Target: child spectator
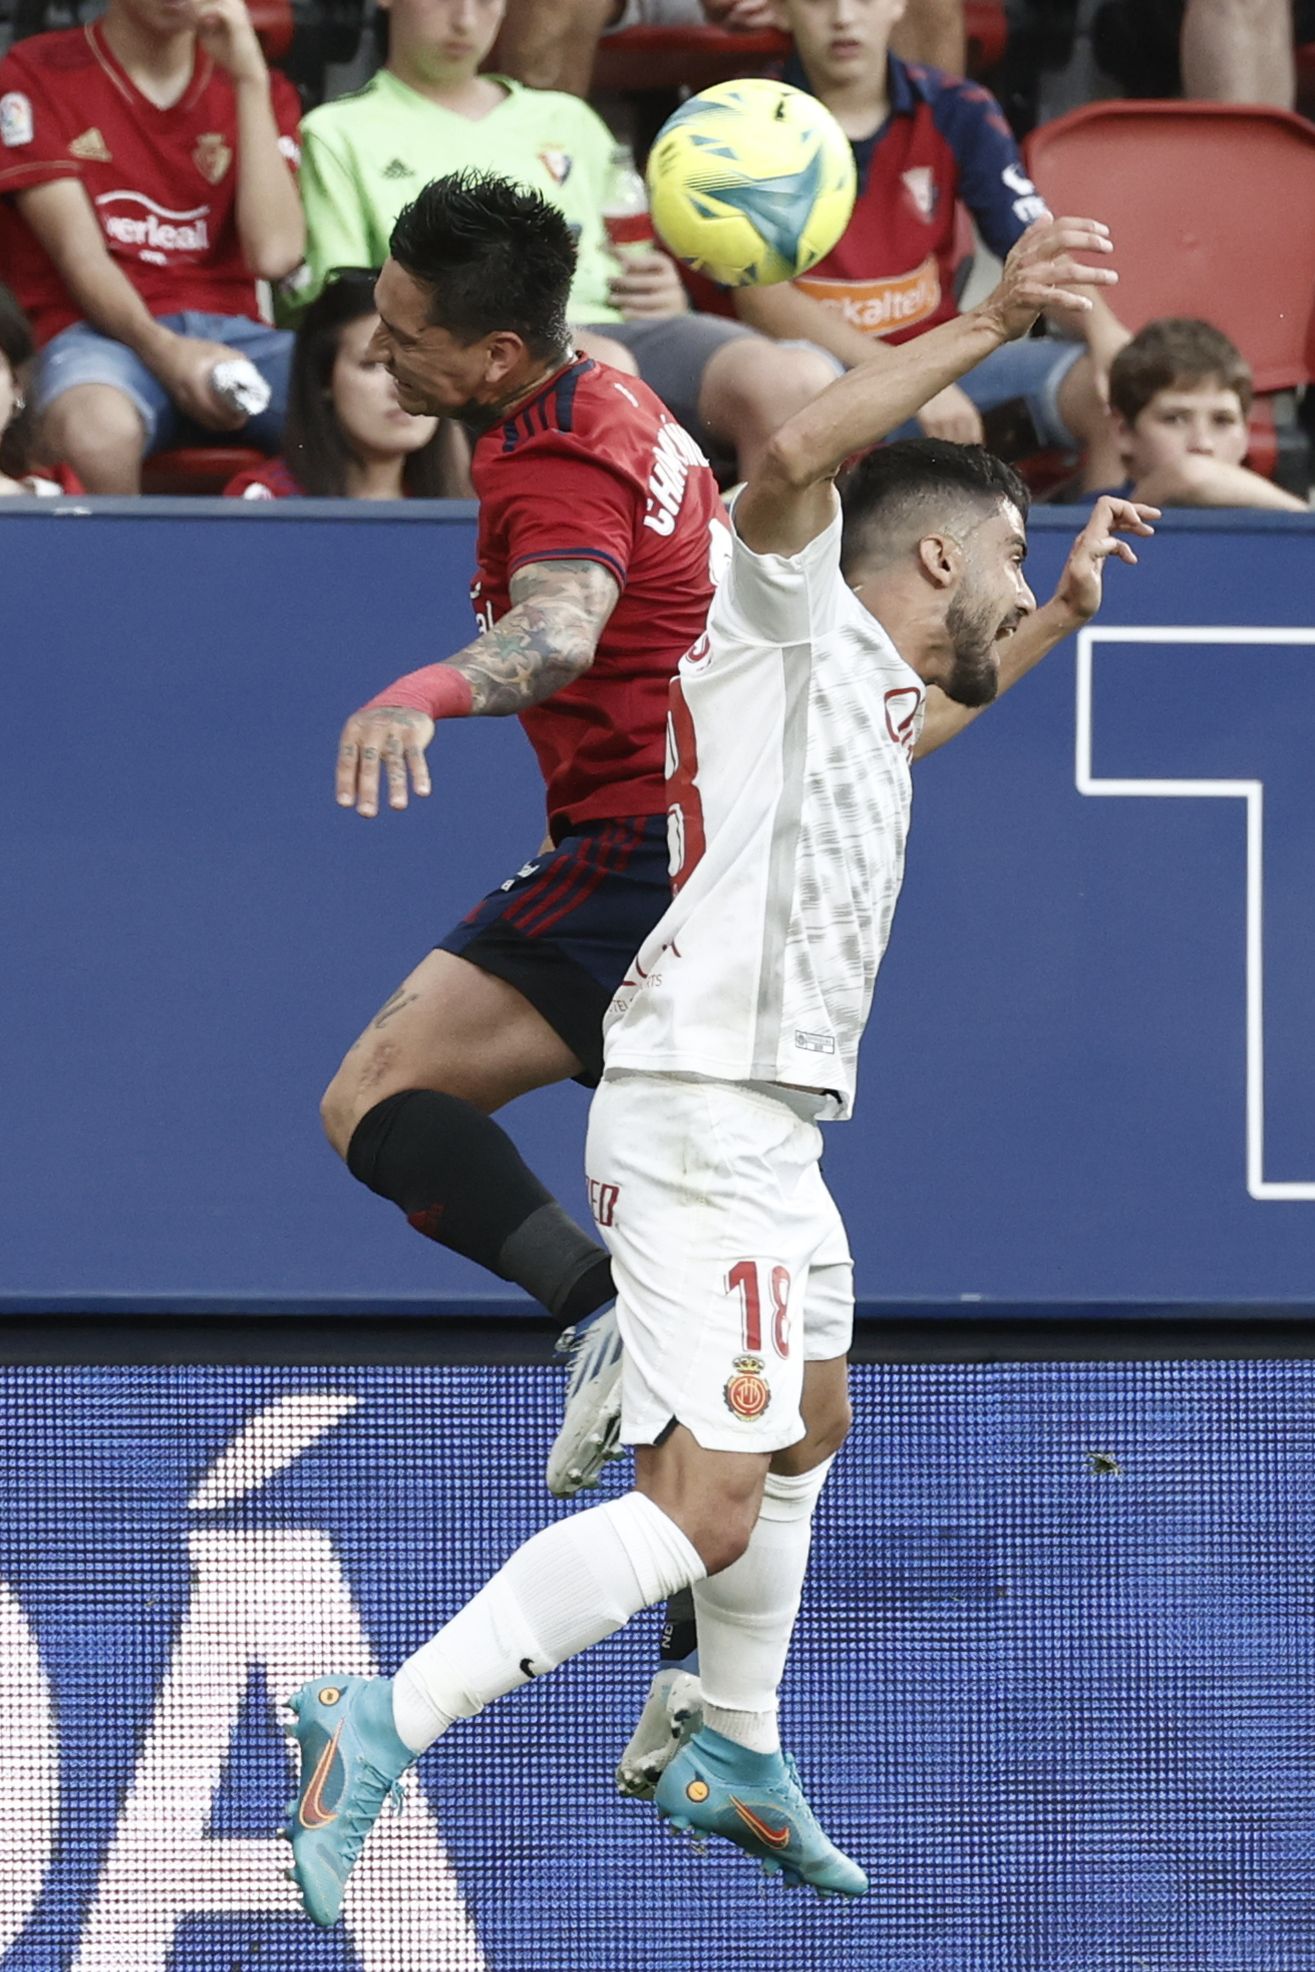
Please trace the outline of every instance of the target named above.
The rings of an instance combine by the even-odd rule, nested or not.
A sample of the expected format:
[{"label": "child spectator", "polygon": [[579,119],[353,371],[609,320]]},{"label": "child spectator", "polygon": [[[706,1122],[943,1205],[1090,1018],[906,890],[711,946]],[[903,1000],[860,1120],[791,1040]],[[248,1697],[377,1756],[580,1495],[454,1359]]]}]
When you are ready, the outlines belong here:
[{"label": "child spectator", "polygon": [[1165,317],[1148,324],[1124,346],[1110,371],[1110,416],[1132,499],[1160,506],[1247,507],[1306,512],[1307,503],[1245,467],[1253,379],[1245,358],[1227,336],[1204,320]]},{"label": "child spectator", "polygon": [[309,495],[375,499],[472,497],[463,436],[449,421],[411,415],[400,408],[393,380],[371,348],[378,321],[373,299],[374,273],[351,268],[333,277],[300,322],[293,353],[282,456],[236,477],[224,488],[226,496],[271,499]]},{"label": "child spectator", "polygon": [[33,495],[49,496],[80,489],[74,477],[63,470],[53,475],[31,470],[32,419],[27,410],[25,392],[36,347],[27,320],[9,289],[0,283],[0,496]]},{"label": "child spectator", "polygon": [[389,62],[362,91],[314,110],[305,120],[302,185],[308,225],[309,292],[315,292],[331,264],[382,265],[394,218],[429,178],[464,168],[492,169],[534,188],[560,209],[577,232],[578,262],[571,298],[571,324],[600,332],[630,351],[641,375],[681,423],[703,441],[737,455],[742,475],[775,428],[835,376],[835,365],[818,350],[781,345],[724,319],[692,314],[673,262],[653,245],[628,248],[621,265],[610,251],[602,213],[612,184],[614,142],[605,124],[587,104],[568,94],[529,90],[508,78],[478,72],[501,24],[505,0],[389,0]]},{"label": "child spectator", "polygon": [[[243,0],[201,0],[196,11],[177,0],[109,0],[103,19],[15,43],[0,65],[0,204],[0,255],[42,347],[35,391],[45,450],[68,461],[91,492],[135,493],[143,455],[209,432],[243,430],[243,442],[274,448],[281,424],[291,339],[260,322],[256,282],[284,277],[302,258],[304,229],[294,176],[299,105],[291,84],[268,71]],[[233,357],[256,366],[273,397],[256,417],[215,393],[211,373]]]},{"label": "child spectator", "polygon": [[[977,85],[901,61],[889,51],[890,35],[904,8],[898,0],[781,0],[780,13],[793,32],[796,54],[787,78],[810,91],[832,111],[854,146],[860,190],[853,217],[839,244],[817,267],[791,284],[738,290],[731,304],[742,319],[776,336],[808,338],[851,366],[956,314],[956,204],[966,203],[991,251],[1002,257],[1045,208],[1024,169],[1014,138],[994,97]],[[1101,391],[1109,363],[1127,333],[1096,294],[1093,309],[1057,324],[1066,333],[1024,339],[998,351],[924,407],[913,430],[958,442],[983,443],[982,413],[1011,408],[1007,419],[1027,433],[1010,449],[1012,456],[1041,447],[1085,454],[1084,479],[1091,486],[1107,484],[1119,471]]]}]

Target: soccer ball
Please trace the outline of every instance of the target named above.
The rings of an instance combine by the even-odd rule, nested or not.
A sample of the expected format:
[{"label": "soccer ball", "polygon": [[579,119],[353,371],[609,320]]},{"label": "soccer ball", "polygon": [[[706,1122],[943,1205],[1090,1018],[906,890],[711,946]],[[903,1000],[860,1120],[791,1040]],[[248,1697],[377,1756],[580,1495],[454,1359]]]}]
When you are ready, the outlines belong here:
[{"label": "soccer ball", "polygon": [[782,282],[811,268],[836,245],[849,221],[856,196],[856,173],[850,142],[826,107],[802,90],[760,77],[719,83],[691,97],[664,123],[650,151],[646,173],[653,222],[659,236],[677,259],[726,288]]}]

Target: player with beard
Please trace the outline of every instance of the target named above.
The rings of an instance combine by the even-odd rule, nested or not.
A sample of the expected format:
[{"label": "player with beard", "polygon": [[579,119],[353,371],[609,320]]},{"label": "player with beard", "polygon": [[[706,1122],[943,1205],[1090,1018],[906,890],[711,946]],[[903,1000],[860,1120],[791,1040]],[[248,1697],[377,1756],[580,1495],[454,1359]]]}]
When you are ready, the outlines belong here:
[{"label": "player with beard", "polygon": [[[911,794],[909,763],[932,686],[945,738],[1019,673],[1012,656],[1036,607],[1024,576],[1026,492],[1011,470],[979,449],[924,439],[870,454],[835,493],[837,469],[1054,303],[1080,308],[1113,271],[1074,259],[1111,251],[1104,226],[1071,219],[1037,224],[1009,255],[998,289],[981,307],[833,385],[773,438],[734,507],[731,563],[669,694],[667,794],[673,823],[673,902],[644,941],[606,1016],[603,1078],[591,1108],[586,1166],[600,1229],[612,1255],[624,1343],[622,1437],[635,1448],[635,1487],[624,1496],[541,1529],[389,1680],[322,1675],[292,1699],[303,1770],[287,1828],[305,1908],[330,1925],[365,1837],[405,1768],[453,1725],[615,1631],[642,1607],[693,1587],[702,1655],[705,1723],[663,1773],[656,1800],[675,1826],[725,1836],[767,1865],[831,1895],[862,1895],[867,1876],[824,1835],[776,1734],[777,1696],[806,1568],[814,1503],[849,1424],[846,1359],[852,1327],[852,1267],[843,1228],[820,1176],[821,1121],[851,1114],[858,1048],[901,882]],[[1090,615],[1107,555],[1136,559],[1118,531],[1149,535],[1154,510],[1106,498],[1074,551]]]}]

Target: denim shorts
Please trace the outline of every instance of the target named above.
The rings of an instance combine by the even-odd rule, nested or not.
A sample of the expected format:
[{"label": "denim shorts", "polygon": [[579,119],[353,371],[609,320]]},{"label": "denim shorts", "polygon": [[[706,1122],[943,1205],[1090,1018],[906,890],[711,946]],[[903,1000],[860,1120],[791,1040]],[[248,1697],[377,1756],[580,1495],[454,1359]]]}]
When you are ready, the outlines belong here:
[{"label": "denim shorts", "polygon": [[127,346],[104,335],[85,322],[72,325],[55,336],[40,353],[35,392],[38,415],[71,387],[99,383],[119,390],[133,402],[141,417],[145,433],[144,456],[177,446],[244,443],[271,452],[277,450],[285,417],[293,336],[251,319],[192,311],[157,317],[163,327],[182,335],[222,343],[250,361],[270,386],[271,404],[236,431],[219,436],[180,413],[157,378]]},{"label": "denim shorts", "polygon": [[[1086,344],[1045,334],[1004,344],[956,381],[980,412],[985,412],[1016,399],[1024,399],[1038,434],[1045,446],[1068,453],[1079,450],[1079,441],[1065,425],[1059,409],[1059,394],[1064,378],[1086,352]],[[921,430],[915,419],[890,434],[895,439],[917,437]]]}]

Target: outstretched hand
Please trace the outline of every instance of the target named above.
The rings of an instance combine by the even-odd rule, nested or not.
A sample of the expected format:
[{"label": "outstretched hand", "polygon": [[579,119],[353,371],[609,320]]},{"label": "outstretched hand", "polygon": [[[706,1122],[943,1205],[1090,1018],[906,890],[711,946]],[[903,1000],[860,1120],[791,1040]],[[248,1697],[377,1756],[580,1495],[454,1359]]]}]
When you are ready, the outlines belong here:
[{"label": "outstretched hand", "polygon": [[1127,533],[1149,538],[1155,531],[1151,523],[1160,518],[1160,509],[1114,496],[1102,496],[1095,502],[1092,513],[1069,553],[1054,597],[1079,623],[1089,621],[1099,610],[1102,598],[1104,565],[1111,555],[1133,566],[1139,559],[1129,543],[1118,537]]},{"label": "outstretched hand", "polygon": [[369,819],[378,813],[381,767],[386,777],[389,808],[406,809],[410,787],[417,796],[428,796],[432,788],[424,752],[436,732],[433,719],[412,707],[368,706],[352,716],[342,730],[337,757],[336,798],[339,806],[354,807],[358,814]]},{"label": "outstretched hand", "polygon": [[1005,261],[998,286],[981,305],[981,313],[995,320],[1007,340],[1024,336],[1042,312],[1053,307],[1087,313],[1092,307],[1091,288],[1116,284],[1118,276],[1112,266],[1085,265],[1073,257],[1079,253],[1105,257],[1114,251],[1108,227],[1093,219],[1044,217],[1035,221],[1017,241]]}]

